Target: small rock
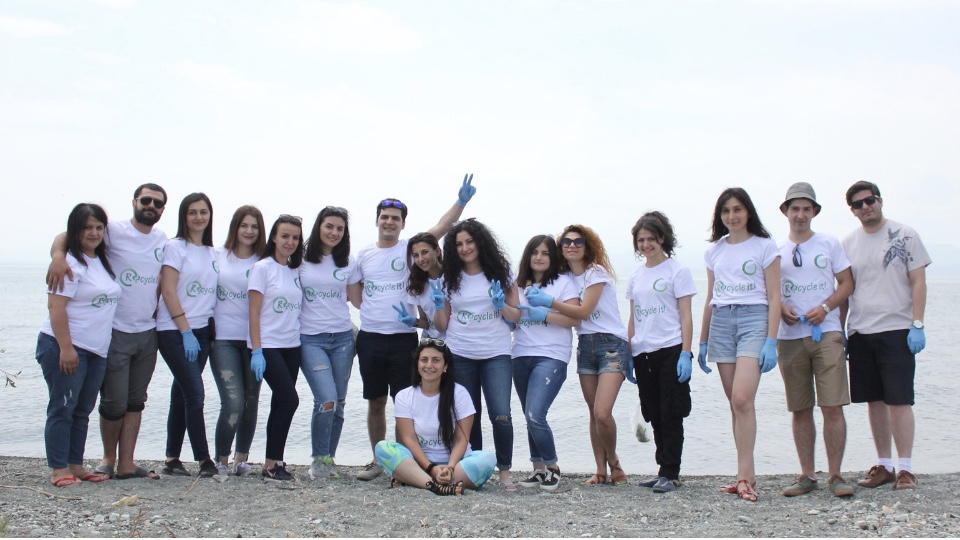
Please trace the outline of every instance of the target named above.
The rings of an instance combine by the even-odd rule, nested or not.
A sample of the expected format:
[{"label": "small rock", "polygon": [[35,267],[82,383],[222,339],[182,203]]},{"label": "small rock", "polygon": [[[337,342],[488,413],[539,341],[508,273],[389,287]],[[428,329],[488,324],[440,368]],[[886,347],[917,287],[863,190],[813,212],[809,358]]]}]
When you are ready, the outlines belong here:
[{"label": "small rock", "polygon": [[649,524],[648,523],[648,519],[645,515],[644,517],[641,517],[640,522],[645,525]]},{"label": "small rock", "polygon": [[116,522],[119,518],[119,514],[115,513],[111,513],[110,515],[109,513],[108,520],[111,522]]},{"label": "small rock", "polygon": [[92,516],[92,512],[86,510],[82,512],[82,514],[84,517],[88,517],[88,518]]},{"label": "small rock", "polygon": [[882,508],[882,513],[888,515],[893,514],[897,511],[893,508],[885,505]]},{"label": "small rock", "polygon": [[752,522],[751,518],[744,516],[740,515],[742,516],[738,516],[738,518],[741,522],[748,523]]},{"label": "small rock", "polygon": [[827,520],[827,523],[831,525],[835,524],[839,521],[835,518],[831,518]]},{"label": "small rock", "polygon": [[106,519],[104,515],[99,514],[93,517],[94,522],[98,524],[103,523]]},{"label": "small rock", "polygon": [[893,516],[893,520],[897,522],[903,523],[908,521],[908,515],[904,514],[898,514]]},{"label": "small rock", "polygon": [[35,537],[39,537],[44,536],[44,535],[49,533],[50,532],[45,529],[41,528],[36,528],[32,530],[31,529],[29,536]]},{"label": "small rock", "polygon": [[883,532],[883,536],[893,537],[897,537],[902,536],[903,532],[902,528],[898,525],[894,525],[894,526],[886,528]]},{"label": "small rock", "polygon": [[820,514],[820,511],[815,509],[812,509],[807,512],[808,515],[816,515]]},{"label": "small rock", "polygon": [[214,480],[222,484],[227,482],[228,480],[229,482],[230,477],[225,475],[218,475],[220,474],[213,476]]}]

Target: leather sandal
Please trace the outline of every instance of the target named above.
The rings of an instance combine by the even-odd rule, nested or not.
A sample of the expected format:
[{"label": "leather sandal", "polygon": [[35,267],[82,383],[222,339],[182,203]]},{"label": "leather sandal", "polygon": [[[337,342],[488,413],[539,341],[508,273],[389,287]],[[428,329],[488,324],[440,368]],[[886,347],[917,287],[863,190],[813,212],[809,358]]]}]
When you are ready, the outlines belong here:
[{"label": "leather sandal", "polygon": [[737,481],[736,488],[736,493],[740,499],[750,502],[757,502],[757,494],[750,482],[744,479]]},{"label": "leather sandal", "polygon": [[603,485],[607,483],[607,475],[600,473],[594,473],[593,476],[582,484],[584,486],[588,486]]},{"label": "leather sandal", "polygon": [[[738,481],[737,483],[729,485],[722,486],[717,490],[721,493],[732,494],[738,494],[737,487],[739,483]],[[756,488],[756,483],[755,481],[751,483],[751,488]]]},{"label": "leather sandal", "polygon": [[426,486],[428,490],[437,495],[445,496],[454,495],[459,496],[463,494],[463,481],[459,481],[453,484],[443,484],[445,485],[438,484],[432,481],[428,481]]},{"label": "leather sandal", "polygon": [[628,478],[624,471],[620,465],[619,459],[616,463],[610,466],[610,483],[613,485],[622,485],[628,483]]}]

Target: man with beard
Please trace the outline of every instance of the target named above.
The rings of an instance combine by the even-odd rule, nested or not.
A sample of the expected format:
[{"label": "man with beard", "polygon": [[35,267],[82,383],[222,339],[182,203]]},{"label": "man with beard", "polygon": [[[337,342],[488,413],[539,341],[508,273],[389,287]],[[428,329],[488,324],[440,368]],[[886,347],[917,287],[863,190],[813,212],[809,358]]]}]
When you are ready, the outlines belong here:
[{"label": "man with beard", "polygon": [[[105,241],[109,261],[123,290],[113,323],[112,338],[107,358],[107,368],[101,388],[99,412],[104,455],[95,472],[117,479],[140,478],[160,479],[158,474],[138,466],[133,459],[148,387],[156,365],[158,348],[155,315],[158,306],[159,282],[163,251],[168,238],[163,232],[153,227],[161,218],[167,198],[165,190],[157,184],[148,183],[137,187],[132,203],[134,216],[130,221],[113,220],[109,222]],[[74,279],[65,259],[66,249],[65,234],[57,236],[51,251],[52,261],[48,270],[47,283],[50,290],[63,289],[63,279]]]}]

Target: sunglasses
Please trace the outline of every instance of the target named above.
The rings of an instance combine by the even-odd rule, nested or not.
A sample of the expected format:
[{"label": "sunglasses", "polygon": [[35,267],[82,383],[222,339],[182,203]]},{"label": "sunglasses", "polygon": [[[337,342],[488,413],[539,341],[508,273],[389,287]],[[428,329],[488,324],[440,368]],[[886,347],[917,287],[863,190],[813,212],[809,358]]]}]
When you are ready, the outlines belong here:
[{"label": "sunglasses", "polygon": [[445,340],[432,338],[422,338],[419,342],[419,346],[429,346],[446,347]]},{"label": "sunglasses", "polygon": [[281,214],[278,219],[278,222],[282,222],[293,223],[297,225],[302,225],[302,217],[298,216],[286,214]]},{"label": "sunglasses", "polygon": [[165,205],[165,201],[161,199],[148,196],[143,196],[138,199],[138,201],[141,205],[145,207],[152,204],[156,209],[162,209]]},{"label": "sunglasses", "polygon": [[405,205],[401,201],[394,199],[385,199],[380,202],[380,207],[387,208],[394,207],[392,208],[404,209]]},{"label": "sunglasses", "polygon": [[801,253],[799,249],[799,245],[796,245],[792,253],[792,262],[795,267],[802,267],[802,258]]},{"label": "sunglasses", "polygon": [[578,247],[583,247],[585,244],[585,239],[582,237],[572,239],[568,237],[566,237],[561,240],[562,247],[569,247],[572,245]]},{"label": "sunglasses", "polygon": [[859,210],[865,205],[871,206],[875,204],[880,198],[872,195],[858,201],[854,201],[850,204],[851,208]]}]

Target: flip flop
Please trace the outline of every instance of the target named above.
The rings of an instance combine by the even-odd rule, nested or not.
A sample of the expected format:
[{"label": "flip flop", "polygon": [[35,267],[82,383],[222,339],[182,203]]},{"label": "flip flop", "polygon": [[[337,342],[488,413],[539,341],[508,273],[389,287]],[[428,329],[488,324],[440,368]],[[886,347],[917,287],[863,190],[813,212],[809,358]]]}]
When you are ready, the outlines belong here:
[{"label": "flip flop", "polygon": [[112,465],[107,464],[103,464],[96,467],[93,471],[94,473],[106,475],[111,479],[115,478],[115,473]]},{"label": "flip flop", "polygon": [[88,473],[83,476],[78,477],[80,481],[95,483],[100,483],[106,481],[110,479],[110,477],[105,475],[105,473],[99,473],[95,472],[93,473]]},{"label": "flip flop", "polygon": [[58,488],[63,488],[74,485],[79,484],[81,481],[75,476],[69,476],[67,477],[62,477],[56,480],[52,480],[51,484]]},{"label": "flip flop", "polygon": [[135,472],[126,474],[118,474],[114,477],[118,480],[124,480],[138,478],[147,478],[153,480],[158,480],[162,477],[156,473],[152,470],[148,470],[140,466],[138,466]]}]

